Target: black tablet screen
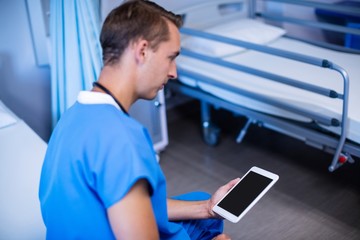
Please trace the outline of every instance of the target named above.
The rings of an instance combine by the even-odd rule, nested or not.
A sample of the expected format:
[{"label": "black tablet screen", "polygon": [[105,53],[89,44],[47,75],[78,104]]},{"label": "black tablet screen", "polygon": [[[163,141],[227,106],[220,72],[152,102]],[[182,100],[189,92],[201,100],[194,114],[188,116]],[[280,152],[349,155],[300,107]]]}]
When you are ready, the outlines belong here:
[{"label": "black tablet screen", "polygon": [[252,171],[250,171],[237,185],[218,205],[219,206],[224,209],[236,216],[240,216],[240,215],[252,202],[272,181],[272,179],[263,176]]}]

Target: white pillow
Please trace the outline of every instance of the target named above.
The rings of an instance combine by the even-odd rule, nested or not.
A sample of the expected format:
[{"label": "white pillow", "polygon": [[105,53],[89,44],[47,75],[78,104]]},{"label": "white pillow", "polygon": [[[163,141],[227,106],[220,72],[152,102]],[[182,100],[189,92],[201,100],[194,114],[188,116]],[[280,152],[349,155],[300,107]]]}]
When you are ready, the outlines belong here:
[{"label": "white pillow", "polygon": [[[277,39],[286,33],[284,29],[274,26],[268,25],[262,22],[251,19],[241,19],[233,21],[211,27],[203,31],[227,37],[235,39],[249,42],[257,44],[266,44]],[[189,35],[189,37],[187,37],[183,40],[182,47],[201,54],[208,55],[215,57],[223,57],[235,54],[247,49],[229,44],[223,43],[216,41],[198,37],[194,37]]]},{"label": "white pillow", "polygon": [[0,129],[13,124],[17,122],[17,120],[13,115],[8,112],[6,108],[2,103],[0,100]]}]

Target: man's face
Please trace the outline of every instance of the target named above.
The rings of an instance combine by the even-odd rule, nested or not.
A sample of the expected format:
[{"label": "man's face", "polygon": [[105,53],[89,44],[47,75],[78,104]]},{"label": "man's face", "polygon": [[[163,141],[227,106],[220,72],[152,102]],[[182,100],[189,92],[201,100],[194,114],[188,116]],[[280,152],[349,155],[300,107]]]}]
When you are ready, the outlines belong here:
[{"label": "man's face", "polygon": [[158,91],[162,89],[169,79],[177,78],[177,74],[175,58],[179,55],[180,51],[180,35],[179,31],[175,25],[168,22],[169,30],[169,40],[165,42],[161,42],[156,50],[149,49],[148,54],[148,58],[146,64],[146,71],[144,71],[144,75],[140,82],[141,82],[141,86],[139,86],[140,91],[139,92],[140,96],[138,97],[145,99],[151,99],[155,98]]}]

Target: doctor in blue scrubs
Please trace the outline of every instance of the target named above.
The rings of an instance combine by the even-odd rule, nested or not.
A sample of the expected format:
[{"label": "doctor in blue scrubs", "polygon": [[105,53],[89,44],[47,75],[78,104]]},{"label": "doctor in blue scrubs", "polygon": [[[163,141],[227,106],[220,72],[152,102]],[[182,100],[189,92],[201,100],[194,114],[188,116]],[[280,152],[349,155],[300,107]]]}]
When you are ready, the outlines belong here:
[{"label": "doctor in blue scrubs", "polygon": [[43,219],[47,229],[47,239],[177,239],[181,240],[192,239],[230,239],[223,232],[223,220],[211,210],[213,206],[239,179],[236,179],[221,187],[211,196],[205,193],[196,192],[168,199],[166,191],[166,179],[156,159],[151,140],[146,129],[128,114],[129,107],[138,99],[153,99],[159,90],[163,88],[169,79],[177,77],[175,58],[180,54],[180,38],[179,29],[182,24],[182,18],[149,1],[134,0],[125,2],[110,13],[103,24],[100,39],[103,51],[103,59],[104,65],[98,80],[91,91],[80,92],[74,105],[63,114],[50,139],[42,170],[39,194]]}]

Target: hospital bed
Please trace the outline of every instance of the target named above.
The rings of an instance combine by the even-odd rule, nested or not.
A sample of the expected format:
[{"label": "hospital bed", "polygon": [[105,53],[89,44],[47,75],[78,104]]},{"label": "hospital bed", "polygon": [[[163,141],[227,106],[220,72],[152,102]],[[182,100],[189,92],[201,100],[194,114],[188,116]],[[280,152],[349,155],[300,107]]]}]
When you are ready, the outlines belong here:
[{"label": "hospital bed", "polygon": [[47,145],[26,123],[15,115],[5,104],[0,101],[0,196],[0,239],[45,239],[46,230],[41,217],[40,204],[38,197],[38,189],[39,185],[41,168]]},{"label": "hospital bed", "polygon": [[305,41],[289,37],[284,29],[275,24],[279,22],[288,22],[305,26],[338,31],[345,34],[360,35],[360,30],[346,27],[281,16],[280,14],[272,15],[264,11],[267,2],[276,2],[298,4],[308,7],[328,9],[358,13],[357,9],[307,1],[275,0],[271,1],[239,0],[214,0],[184,9],[175,12],[183,15],[185,26],[181,29],[182,37],[182,51],[177,61],[178,71],[178,79],[167,84],[169,91],[178,92],[200,100],[203,133],[204,141],[213,146],[218,142],[219,130],[211,121],[211,109],[226,109],[238,115],[245,116],[247,120],[239,134],[237,142],[242,141],[249,127],[254,124],[271,129],[303,141],[308,144],[333,154],[328,171],[333,171],[347,162],[352,164],[360,155],[360,109],[358,105],[360,101],[360,51],[328,44]]}]

